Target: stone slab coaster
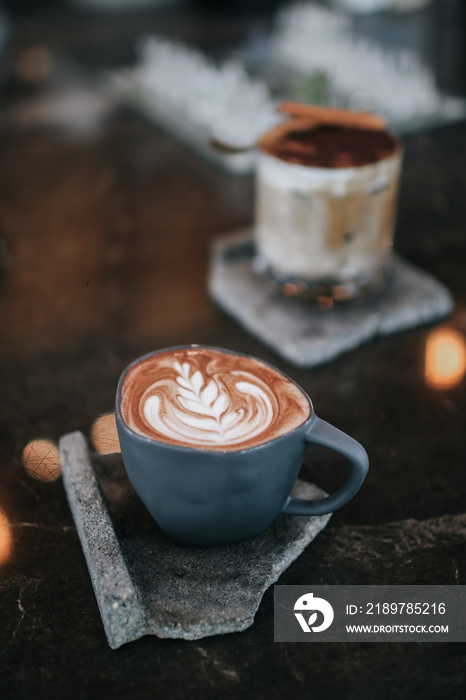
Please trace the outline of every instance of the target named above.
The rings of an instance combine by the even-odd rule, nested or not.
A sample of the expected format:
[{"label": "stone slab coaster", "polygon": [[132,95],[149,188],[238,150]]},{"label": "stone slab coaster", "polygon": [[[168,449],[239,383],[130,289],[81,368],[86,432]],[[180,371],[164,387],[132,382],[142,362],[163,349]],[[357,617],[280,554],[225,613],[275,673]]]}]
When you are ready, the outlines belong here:
[{"label": "stone slab coaster", "polygon": [[[309,517],[279,516],[265,532],[244,542],[214,548],[188,548],[175,545],[166,538],[149,514],[130,485],[119,454],[107,455],[91,455],[83,433],[76,432],[61,437],[60,444],[65,489],[86,559],[109,645],[113,649],[147,634],[152,634],[162,638],[180,638],[192,640],[218,634],[241,631],[251,626],[264,593],[328,523],[330,516]],[[305,498],[323,498],[326,494],[314,485],[299,480],[292,495]]]},{"label": "stone slab coaster", "polygon": [[397,254],[393,253],[393,272],[386,292],[378,298],[348,307],[337,307],[324,311],[319,309],[308,301],[286,297],[273,281],[253,270],[254,247],[251,228],[220,235],[212,245],[209,278],[209,292],[213,300],[248,330],[285,359],[300,367],[310,367],[325,363],[379,336],[388,335],[441,319],[451,313],[454,304],[451,293],[436,279],[405,261]]}]

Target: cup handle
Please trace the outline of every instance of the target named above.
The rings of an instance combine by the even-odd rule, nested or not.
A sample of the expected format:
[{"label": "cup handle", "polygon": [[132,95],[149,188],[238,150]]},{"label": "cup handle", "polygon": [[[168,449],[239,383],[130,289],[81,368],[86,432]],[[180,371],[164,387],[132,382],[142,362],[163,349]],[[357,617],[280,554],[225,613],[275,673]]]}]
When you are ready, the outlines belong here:
[{"label": "cup handle", "polygon": [[350,473],[345,483],[332,495],[316,501],[309,501],[290,497],[281,511],[286,514],[310,516],[332,513],[345,505],[355,496],[365,479],[369,466],[368,456],[364,448],[355,440],[329,423],[315,416],[311,423],[305,436],[308,442],[324,446],[337,452],[346,458],[350,464]]}]

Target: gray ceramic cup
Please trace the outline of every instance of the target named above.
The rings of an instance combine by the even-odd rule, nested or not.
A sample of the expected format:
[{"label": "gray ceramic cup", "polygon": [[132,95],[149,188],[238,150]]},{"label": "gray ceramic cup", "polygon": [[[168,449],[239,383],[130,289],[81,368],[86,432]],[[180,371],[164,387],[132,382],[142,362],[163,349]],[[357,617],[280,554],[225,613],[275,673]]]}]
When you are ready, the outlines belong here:
[{"label": "gray ceramic cup", "polygon": [[[121,408],[121,395],[123,383],[128,370],[136,364],[156,352],[137,359],[124,370],[118,385],[116,400],[116,421],[124,465],[131,484],[159,526],[170,539],[178,544],[198,547],[226,544],[242,540],[262,532],[282,513],[301,516],[310,516],[330,513],[342,507],[352,499],[364,481],[369,465],[367,453],[359,443],[338,429],[316,416],[310,399],[310,415],[306,422],[284,435],[252,447],[222,452],[196,447],[178,446],[140,435],[128,427],[123,420]],[[345,483],[332,495],[317,501],[308,501],[290,497],[309,443],[321,445],[337,452],[348,460],[350,469]],[[216,348],[208,348],[235,355],[242,354]],[[273,367],[290,381],[295,382]]]}]

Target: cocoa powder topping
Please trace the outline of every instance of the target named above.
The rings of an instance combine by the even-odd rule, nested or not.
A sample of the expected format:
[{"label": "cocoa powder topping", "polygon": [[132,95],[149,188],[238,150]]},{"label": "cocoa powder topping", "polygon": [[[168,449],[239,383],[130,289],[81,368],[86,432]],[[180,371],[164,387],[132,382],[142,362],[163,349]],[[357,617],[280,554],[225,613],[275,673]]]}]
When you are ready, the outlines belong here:
[{"label": "cocoa powder topping", "polygon": [[305,129],[301,128],[295,129],[291,123],[288,129],[277,130],[276,138],[263,138],[260,144],[264,151],[287,162],[310,166],[326,168],[344,168],[367,165],[391,157],[399,148],[399,143],[393,135],[386,131],[356,128],[347,128],[336,125],[320,125]]}]

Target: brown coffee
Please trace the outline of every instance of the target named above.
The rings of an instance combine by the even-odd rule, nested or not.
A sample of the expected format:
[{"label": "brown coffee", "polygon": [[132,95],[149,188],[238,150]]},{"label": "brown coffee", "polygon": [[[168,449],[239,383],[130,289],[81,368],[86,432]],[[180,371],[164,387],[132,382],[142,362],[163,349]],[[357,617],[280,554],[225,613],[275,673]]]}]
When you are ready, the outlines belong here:
[{"label": "brown coffee", "polygon": [[276,138],[262,141],[261,146],[267,153],[287,162],[316,167],[327,168],[339,168],[356,167],[371,164],[392,156],[400,148],[399,143],[393,135],[386,131],[370,130],[344,127],[336,125],[321,125],[313,128],[303,129],[297,129],[290,126],[289,130],[281,130]]},{"label": "brown coffee", "polygon": [[311,407],[307,396],[290,380],[273,368],[255,359],[208,348],[190,347],[160,352],[140,361],[128,371],[123,382],[120,405],[123,421],[135,432],[165,443],[221,451],[229,451],[248,448],[266,442],[290,432],[305,422],[310,415]]}]

